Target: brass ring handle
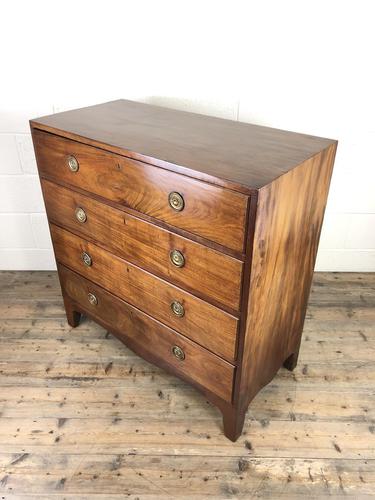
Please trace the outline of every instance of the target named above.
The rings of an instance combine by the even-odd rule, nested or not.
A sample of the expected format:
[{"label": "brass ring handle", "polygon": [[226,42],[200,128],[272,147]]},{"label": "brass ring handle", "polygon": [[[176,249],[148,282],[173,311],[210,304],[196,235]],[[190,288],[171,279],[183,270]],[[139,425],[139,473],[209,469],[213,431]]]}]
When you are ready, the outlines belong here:
[{"label": "brass ring handle", "polygon": [[172,250],[170,253],[170,259],[173,265],[180,268],[184,266],[185,264],[185,259],[183,254],[178,250]]},{"label": "brass ring handle", "polygon": [[73,155],[69,155],[67,158],[67,161],[69,169],[73,172],[77,172],[79,169],[79,165],[78,161]]},{"label": "brass ring handle", "polygon": [[174,314],[178,317],[183,317],[185,313],[185,310],[183,305],[178,301],[173,301],[171,304],[171,309]]},{"label": "brass ring handle", "polygon": [[86,213],[81,207],[77,207],[75,211],[75,216],[79,223],[85,223],[87,219],[87,217]]},{"label": "brass ring handle", "polygon": [[90,293],[92,292],[88,293],[88,301],[89,301],[91,305],[96,305],[98,304],[98,300],[96,296],[92,293]]},{"label": "brass ring handle", "polygon": [[183,349],[178,346],[174,345],[176,346],[171,347],[173,348],[171,349],[174,356],[181,361],[183,361],[185,358],[185,354],[183,350]]},{"label": "brass ring handle", "polygon": [[88,267],[92,266],[92,259],[90,255],[88,253],[84,252],[81,254],[81,258],[84,264]]},{"label": "brass ring handle", "polygon": [[180,193],[176,192],[171,192],[168,197],[169,204],[172,209],[176,211],[182,211],[184,208],[185,204],[184,199]]}]

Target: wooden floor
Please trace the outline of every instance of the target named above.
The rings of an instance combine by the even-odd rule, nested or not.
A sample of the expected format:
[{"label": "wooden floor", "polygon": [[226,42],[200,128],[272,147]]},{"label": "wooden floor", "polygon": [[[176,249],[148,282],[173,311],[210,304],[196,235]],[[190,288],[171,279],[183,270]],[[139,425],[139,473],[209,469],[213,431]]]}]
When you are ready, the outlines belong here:
[{"label": "wooden floor", "polygon": [[375,497],[375,274],[316,274],[304,332],[299,363],[294,374],[282,369],[272,383],[255,398],[248,412],[243,436],[234,444],[223,437],[221,415],[200,394],[186,384],[141,360],[102,328],[87,319],[74,331],[66,324],[56,273],[42,272],[2,272],[0,278],[0,499],[80,499],[233,498],[344,498],[362,499]]}]

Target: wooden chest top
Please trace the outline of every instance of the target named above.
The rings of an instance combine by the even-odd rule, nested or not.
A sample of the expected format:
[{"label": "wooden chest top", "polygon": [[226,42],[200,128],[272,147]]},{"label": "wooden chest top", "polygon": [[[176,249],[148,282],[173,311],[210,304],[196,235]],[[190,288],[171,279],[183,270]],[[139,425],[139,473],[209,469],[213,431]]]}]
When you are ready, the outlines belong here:
[{"label": "wooden chest top", "polygon": [[254,125],[211,117],[125,100],[117,100],[111,102],[56,114],[32,120],[31,126],[92,145],[161,167],[182,173],[248,194],[265,185],[336,142],[332,140]]}]

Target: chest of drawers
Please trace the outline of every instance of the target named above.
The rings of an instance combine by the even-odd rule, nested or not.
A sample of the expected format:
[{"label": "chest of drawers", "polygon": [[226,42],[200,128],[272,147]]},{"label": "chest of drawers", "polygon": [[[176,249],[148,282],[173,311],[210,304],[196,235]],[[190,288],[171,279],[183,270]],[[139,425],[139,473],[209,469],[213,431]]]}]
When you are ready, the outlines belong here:
[{"label": "chest of drawers", "polygon": [[68,322],[73,326],[78,326],[82,314],[89,316],[113,333],[139,355],[191,383],[222,411],[225,436],[235,441],[241,433],[247,407],[259,390],[271,380],[282,365],[293,370],[297,361],[303,324],[336,148],[336,141],[172,110],[129,101],[120,100],[36,119],[30,122],[36,156]]}]

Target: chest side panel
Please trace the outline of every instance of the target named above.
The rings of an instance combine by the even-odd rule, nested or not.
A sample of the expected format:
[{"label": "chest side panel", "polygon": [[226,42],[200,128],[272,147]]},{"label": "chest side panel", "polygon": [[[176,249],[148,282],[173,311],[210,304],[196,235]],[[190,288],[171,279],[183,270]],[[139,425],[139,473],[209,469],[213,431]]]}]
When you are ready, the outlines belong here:
[{"label": "chest side panel", "polygon": [[334,144],[269,185],[260,190],[259,194],[254,237],[246,329],[243,341],[243,355],[242,366],[237,379],[236,396],[246,405],[258,391],[271,380],[286,358],[298,348],[302,331],[328,193],[336,148]]}]

